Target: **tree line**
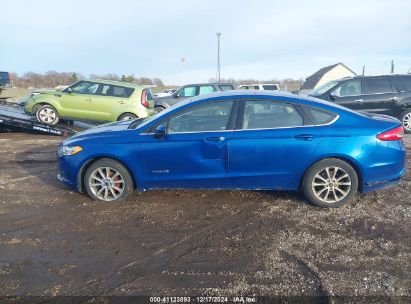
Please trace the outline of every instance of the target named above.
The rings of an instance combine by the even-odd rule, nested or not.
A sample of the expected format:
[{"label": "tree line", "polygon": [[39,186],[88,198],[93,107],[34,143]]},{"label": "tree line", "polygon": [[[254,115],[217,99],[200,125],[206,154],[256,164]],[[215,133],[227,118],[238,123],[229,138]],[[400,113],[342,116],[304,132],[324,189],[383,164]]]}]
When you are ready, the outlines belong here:
[{"label": "tree line", "polygon": [[[49,71],[43,74],[41,73],[29,72],[25,73],[20,76],[16,73],[10,73],[10,77],[14,86],[21,88],[53,88],[60,85],[68,85],[86,78],[85,76],[79,73],[71,72],[63,72]],[[94,79],[100,79],[120,81],[139,84],[151,85],[155,85],[159,87],[164,87],[163,81],[159,78],[137,77],[133,75],[119,75],[111,73],[102,75],[93,74],[89,75],[89,78]]]},{"label": "tree line", "polygon": [[[60,85],[68,85],[86,78],[85,76],[79,73],[71,72],[63,72],[49,71],[43,74],[32,72],[28,72],[21,75],[21,76],[16,73],[10,73],[10,77],[15,87],[24,88],[53,88]],[[155,85],[160,88],[166,87],[163,81],[159,78],[137,77],[133,75],[123,75],[119,76],[119,74],[109,73],[101,75],[95,74],[90,74],[88,78],[95,79],[99,79],[112,80],[132,83],[150,85]],[[294,79],[290,78],[282,79],[278,79],[274,78],[269,80],[247,79],[242,79],[226,78],[219,81],[223,82],[227,82],[239,84],[270,83],[276,83],[282,86],[286,86],[299,87],[303,81],[303,79]],[[209,81],[212,82],[216,80],[210,77]]]}]

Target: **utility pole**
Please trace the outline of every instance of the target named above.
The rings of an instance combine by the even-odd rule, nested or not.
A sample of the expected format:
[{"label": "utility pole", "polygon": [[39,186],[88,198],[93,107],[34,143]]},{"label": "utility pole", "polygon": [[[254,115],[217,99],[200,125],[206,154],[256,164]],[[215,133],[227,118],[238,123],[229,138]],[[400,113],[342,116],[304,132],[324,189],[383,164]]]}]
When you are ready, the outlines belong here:
[{"label": "utility pole", "polygon": [[395,61],[391,60],[391,73],[394,73],[394,62]]},{"label": "utility pole", "polygon": [[365,65],[363,65],[362,74],[363,77],[365,74]]},{"label": "utility pole", "polygon": [[216,33],[218,42],[217,55],[217,68],[216,79],[219,83],[220,81],[220,38],[221,34],[222,33],[218,32]]}]

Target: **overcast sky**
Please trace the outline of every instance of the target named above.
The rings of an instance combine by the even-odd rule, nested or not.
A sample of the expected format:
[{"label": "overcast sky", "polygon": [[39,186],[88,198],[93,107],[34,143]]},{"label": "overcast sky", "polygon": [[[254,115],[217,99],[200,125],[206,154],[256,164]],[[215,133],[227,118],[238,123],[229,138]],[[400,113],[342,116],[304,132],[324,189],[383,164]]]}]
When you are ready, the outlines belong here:
[{"label": "overcast sky", "polygon": [[140,0],[101,0],[97,1],[71,0],[2,1],[0,23],[0,70],[12,71],[21,74],[28,71],[43,72],[51,70],[80,72],[85,75],[111,73],[162,78],[167,84],[180,84],[182,80],[182,64],[179,58],[186,57],[184,69],[186,82],[203,82],[216,75],[217,32],[221,32],[221,77],[269,79],[290,77],[295,78],[307,77],[321,67],[339,62],[344,63],[359,74],[365,64],[367,74],[379,74],[389,72],[391,58],[395,62],[396,72],[405,73],[411,69],[411,0],[369,1],[350,0],[338,1],[270,1],[176,0],[172,1]]}]

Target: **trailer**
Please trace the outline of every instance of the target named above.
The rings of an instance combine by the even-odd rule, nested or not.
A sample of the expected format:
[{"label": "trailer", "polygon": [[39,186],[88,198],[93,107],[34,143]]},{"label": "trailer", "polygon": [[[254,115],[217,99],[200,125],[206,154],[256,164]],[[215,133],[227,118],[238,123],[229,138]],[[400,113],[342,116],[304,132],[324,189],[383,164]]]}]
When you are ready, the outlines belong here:
[{"label": "trailer", "polygon": [[67,137],[75,134],[77,132],[75,130],[59,125],[49,125],[42,123],[38,122],[35,117],[25,114],[22,108],[18,105],[14,103],[9,102],[5,99],[0,99],[0,131],[21,131],[33,133],[38,134],[46,134]]}]

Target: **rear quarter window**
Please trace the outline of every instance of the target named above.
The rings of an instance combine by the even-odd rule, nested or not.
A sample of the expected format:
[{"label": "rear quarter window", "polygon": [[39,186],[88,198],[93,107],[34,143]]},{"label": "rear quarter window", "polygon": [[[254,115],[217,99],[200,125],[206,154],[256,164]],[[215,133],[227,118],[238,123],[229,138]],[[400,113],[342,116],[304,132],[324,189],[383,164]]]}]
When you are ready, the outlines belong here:
[{"label": "rear quarter window", "polygon": [[219,85],[220,90],[223,91],[234,90],[234,86],[232,85]]},{"label": "rear quarter window", "polygon": [[308,107],[303,107],[305,112],[307,114],[314,125],[321,125],[329,123],[333,121],[337,116],[336,114],[321,110],[316,108]]}]

